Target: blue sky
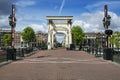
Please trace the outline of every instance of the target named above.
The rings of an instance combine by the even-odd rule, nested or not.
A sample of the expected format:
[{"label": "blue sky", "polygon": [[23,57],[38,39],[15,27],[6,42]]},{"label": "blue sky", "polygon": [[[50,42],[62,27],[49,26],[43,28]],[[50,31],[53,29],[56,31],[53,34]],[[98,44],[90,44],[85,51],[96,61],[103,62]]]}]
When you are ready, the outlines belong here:
[{"label": "blue sky", "polygon": [[[16,15],[21,18],[23,19],[18,23],[18,25],[20,24],[24,26],[25,27],[24,25],[31,25],[31,27],[34,23],[34,27],[36,24],[36,26],[41,25],[39,26],[44,26],[44,28],[46,30],[42,30],[45,31],[47,30],[46,21],[46,16],[67,16],[71,15],[69,16],[74,16],[73,23],[74,21],[76,22],[80,22],[75,20],[80,20],[80,21],[84,20],[83,22],[83,24],[85,20],[86,22],[85,18],[94,17],[95,20],[95,18],[94,14],[95,16],[98,12],[99,14],[95,17],[99,17],[100,13],[100,11],[102,15],[104,10],[103,8],[105,4],[107,4],[109,8],[109,11],[116,14],[118,16],[120,15],[119,12],[120,14],[120,9],[119,7],[120,1],[110,0],[89,0],[91,1],[87,0],[29,0],[23,1],[25,0],[19,0],[19,1],[15,3],[17,7]],[[102,18],[100,22],[99,20],[99,23],[102,23]],[[91,30],[94,31],[98,31],[96,30]],[[86,30],[85,30],[86,32],[88,31]],[[85,28],[84,26],[83,29]],[[79,24],[80,26],[80,23]],[[82,28],[82,25],[81,26]]]},{"label": "blue sky", "polygon": [[[115,31],[120,31],[120,9],[119,4],[120,6],[120,0],[0,0],[0,27],[2,27],[1,29],[3,28],[10,27],[8,23],[8,16],[10,15],[11,11],[10,12],[11,4],[15,4],[16,6],[16,16],[17,20],[16,31],[22,31],[25,27],[30,26],[36,31],[40,31],[47,32],[47,25],[46,16],[73,16],[73,25],[77,25],[81,26],[85,33],[86,32],[99,32],[104,31],[103,24],[102,25],[102,20],[104,16],[104,5],[107,4],[109,9],[109,14],[110,14],[112,18],[111,22],[111,26],[109,28],[113,29]],[[59,37],[60,39],[60,36]]]}]

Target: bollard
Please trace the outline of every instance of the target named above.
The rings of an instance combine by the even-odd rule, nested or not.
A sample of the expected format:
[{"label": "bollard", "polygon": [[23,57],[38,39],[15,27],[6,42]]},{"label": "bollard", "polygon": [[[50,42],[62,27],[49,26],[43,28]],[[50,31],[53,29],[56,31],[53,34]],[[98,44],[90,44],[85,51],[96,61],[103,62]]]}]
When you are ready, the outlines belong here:
[{"label": "bollard", "polygon": [[16,49],[12,49],[13,51],[13,59],[11,60],[16,60]]},{"label": "bollard", "polygon": [[24,50],[22,48],[22,56],[20,57],[24,57]]},{"label": "bollard", "polygon": [[96,48],[95,51],[95,57],[98,57],[98,48]]},{"label": "bollard", "polygon": [[7,49],[7,60],[16,60],[16,49]]},{"label": "bollard", "polygon": [[114,50],[111,48],[105,48],[103,51],[103,59],[108,60],[112,60],[113,62],[113,56]]},{"label": "bollard", "polygon": [[92,46],[92,54],[94,54],[94,48]]}]

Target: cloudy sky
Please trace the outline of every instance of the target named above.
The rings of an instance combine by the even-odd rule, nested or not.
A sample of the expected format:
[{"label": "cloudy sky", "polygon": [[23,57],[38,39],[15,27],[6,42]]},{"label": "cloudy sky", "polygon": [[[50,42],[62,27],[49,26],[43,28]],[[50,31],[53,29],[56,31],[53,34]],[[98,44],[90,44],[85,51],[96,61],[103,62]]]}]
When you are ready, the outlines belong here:
[{"label": "cloudy sky", "polygon": [[16,31],[22,31],[25,27],[30,26],[36,31],[40,31],[47,32],[48,27],[47,26],[46,16],[72,16],[74,17],[73,21],[73,25],[80,25],[84,31],[85,32],[99,32],[104,30],[104,29],[103,25],[102,20],[104,16],[104,5],[107,4],[109,9],[109,13],[112,18],[110,27],[109,28],[113,29],[115,31],[120,31],[120,9],[119,4],[120,6],[120,0],[0,0],[0,29],[9,28],[10,26],[9,27],[8,17],[11,13],[11,5],[14,4],[16,5],[16,16],[17,20]]}]

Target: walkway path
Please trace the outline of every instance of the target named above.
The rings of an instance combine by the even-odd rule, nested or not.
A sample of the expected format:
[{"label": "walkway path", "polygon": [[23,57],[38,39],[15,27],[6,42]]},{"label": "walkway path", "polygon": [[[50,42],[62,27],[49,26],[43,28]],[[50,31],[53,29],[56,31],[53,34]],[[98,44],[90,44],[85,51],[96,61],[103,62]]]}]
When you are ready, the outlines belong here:
[{"label": "walkway path", "polygon": [[22,60],[15,61],[7,65],[0,67],[0,80],[120,80],[120,66],[115,64],[113,64],[113,62],[103,60],[100,58],[96,58],[92,55],[87,54],[86,52],[80,51],[68,51],[64,49],[56,49],[58,50],[54,50],[40,51],[37,53],[31,56],[27,57]]}]

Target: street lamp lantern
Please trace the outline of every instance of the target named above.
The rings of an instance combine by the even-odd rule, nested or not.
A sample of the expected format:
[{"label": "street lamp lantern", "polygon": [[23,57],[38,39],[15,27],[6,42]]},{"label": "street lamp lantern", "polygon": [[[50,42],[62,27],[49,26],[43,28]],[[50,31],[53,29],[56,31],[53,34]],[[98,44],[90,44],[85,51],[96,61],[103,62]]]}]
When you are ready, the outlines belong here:
[{"label": "street lamp lantern", "polygon": [[12,26],[12,15],[10,15],[8,19],[9,19],[9,25]]},{"label": "street lamp lantern", "polygon": [[109,14],[106,19],[104,16],[103,21],[103,26],[108,29],[108,26],[110,26],[111,18],[111,16]]},{"label": "street lamp lantern", "polygon": [[12,15],[9,16],[9,21],[12,21]]},{"label": "street lamp lantern", "polygon": [[109,14],[107,17],[107,26],[110,26],[111,18],[111,16]]},{"label": "street lamp lantern", "polygon": [[109,14],[107,17],[108,22],[109,21],[111,20],[111,16]]},{"label": "street lamp lantern", "polygon": [[11,15],[8,17],[9,21],[9,25],[13,27],[17,26],[16,25],[16,18],[14,16],[14,26],[13,23],[12,15]]},{"label": "street lamp lantern", "polygon": [[105,16],[103,19],[103,25],[105,28]]}]

